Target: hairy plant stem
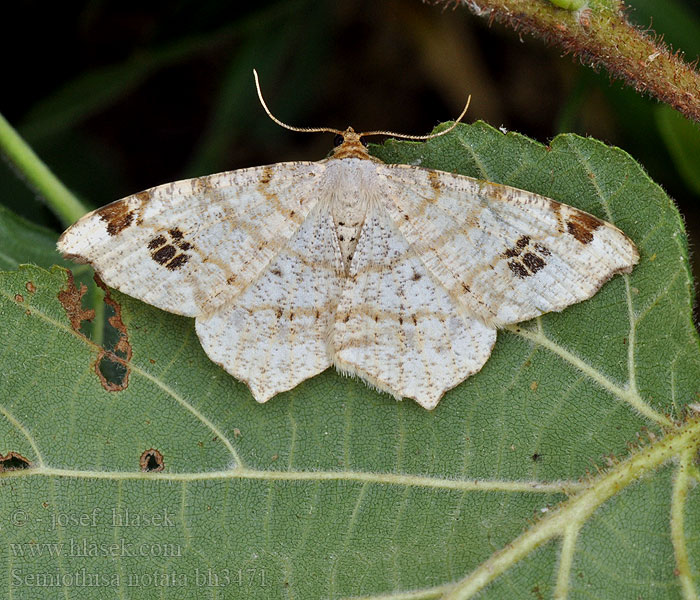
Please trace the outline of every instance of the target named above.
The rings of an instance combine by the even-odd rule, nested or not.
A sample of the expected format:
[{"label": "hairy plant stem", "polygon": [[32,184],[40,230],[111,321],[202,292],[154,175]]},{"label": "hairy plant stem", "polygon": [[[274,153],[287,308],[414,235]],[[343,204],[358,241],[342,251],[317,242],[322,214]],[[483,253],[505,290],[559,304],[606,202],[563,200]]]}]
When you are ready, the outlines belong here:
[{"label": "hairy plant stem", "polygon": [[666,103],[695,121],[700,121],[700,73],[690,64],[684,61],[680,52],[672,53],[667,46],[646,31],[640,30],[626,19],[624,3],[618,0],[592,0],[578,10],[568,10],[557,7],[547,0],[427,0],[436,3],[454,6],[464,4],[476,14],[507,25],[516,30],[535,35],[549,44],[555,44],[577,57],[585,64],[595,68],[604,67],[612,77],[622,79],[640,93],[647,93]]}]

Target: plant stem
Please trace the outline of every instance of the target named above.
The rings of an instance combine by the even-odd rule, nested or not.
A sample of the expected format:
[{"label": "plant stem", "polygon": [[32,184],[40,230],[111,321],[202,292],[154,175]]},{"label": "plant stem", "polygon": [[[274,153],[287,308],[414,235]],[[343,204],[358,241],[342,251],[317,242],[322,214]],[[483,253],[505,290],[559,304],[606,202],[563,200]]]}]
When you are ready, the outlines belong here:
[{"label": "plant stem", "polygon": [[689,118],[700,122],[700,75],[695,68],[683,60],[678,52],[673,53],[660,40],[632,25],[626,18],[624,4],[619,0],[590,0],[587,6],[576,11],[559,8],[544,0],[455,0],[429,0],[435,3],[450,5],[465,3],[476,15],[489,17],[489,22],[501,22],[519,31],[532,34],[559,46],[593,68],[605,67],[613,77],[620,78],[640,92],[645,92],[668,104]]},{"label": "plant stem", "polygon": [[0,113],[0,148],[5,154],[16,169],[17,174],[22,178],[40,194],[65,226],[70,225],[86,212],[86,209],[78,199],[51,171],[32,149],[19,135],[6,119]]}]

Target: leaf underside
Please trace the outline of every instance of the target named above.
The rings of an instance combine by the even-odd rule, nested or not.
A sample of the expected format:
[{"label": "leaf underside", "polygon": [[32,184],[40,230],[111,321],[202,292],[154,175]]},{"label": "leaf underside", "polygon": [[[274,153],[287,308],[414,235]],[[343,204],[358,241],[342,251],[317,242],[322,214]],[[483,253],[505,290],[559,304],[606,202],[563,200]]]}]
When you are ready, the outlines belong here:
[{"label": "leaf underside", "polygon": [[[38,263],[0,274],[0,554],[0,586],[13,597],[268,598],[412,597],[550,598],[682,598],[699,589],[700,501],[693,482],[700,425],[687,417],[688,405],[700,399],[700,351],[692,320],[692,289],[683,224],[672,202],[625,152],[576,135],[559,135],[549,147],[478,123],[424,143],[389,142],[372,150],[381,160],[452,171],[537,192],[612,221],[636,242],[643,258],[631,275],[616,276],[588,301],[501,332],[492,356],[482,371],[448,393],[433,413],[370,390],[364,383],[328,371],[259,406],[244,386],[210,362],[199,347],[192,321],[156,309],[113,291],[132,353],[128,381],[121,391],[106,391],[94,365],[105,357],[100,346],[72,327],[66,308],[67,271],[42,268],[60,260],[50,249],[51,236],[0,212],[3,269],[28,261]],[[162,454],[163,470],[140,470],[159,463],[150,449]]]}]

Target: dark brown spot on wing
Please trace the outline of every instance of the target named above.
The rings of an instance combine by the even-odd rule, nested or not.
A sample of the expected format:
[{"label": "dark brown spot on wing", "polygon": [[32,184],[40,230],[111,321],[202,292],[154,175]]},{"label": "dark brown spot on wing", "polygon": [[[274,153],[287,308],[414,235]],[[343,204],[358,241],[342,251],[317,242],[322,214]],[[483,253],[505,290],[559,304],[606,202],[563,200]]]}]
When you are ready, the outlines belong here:
[{"label": "dark brown spot on wing", "polygon": [[101,219],[105,221],[107,225],[107,231],[110,236],[115,236],[133,223],[135,216],[134,212],[130,208],[126,200],[121,200],[112,203],[104,207],[97,212]]},{"label": "dark brown spot on wing", "polygon": [[525,278],[530,276],[530,272],[518,261],[513,260],[508,262],[508,266],[515,276],[521,278]]},{"label": "dark brown spot on wing", "polygon": [[528,246],[530,242],[530,236],[521,236],[516,242],[514,246],[503,253],[504,258],[512,258],[520,256],[524,248]]},{"label": "dark brown spot on wing", "polygon": [[179,228],[175,227],[168,230],[167,234],[159,234],[148,243],[148,249],[152,250],[151,256],[154,261],[164,266],[170,270],[175,270],[180,268],[189,261],[190,256],[184,252],[178,253],[178,249],[185,251],[194,248],[194,245],[184,240],[184,234]]},{"label": "dark brown spot on wing", "polygon": [[175,247],[170,245],[167,245],[152,253],[153,260],[162,265],[166,265],[175,255],[177,251]]},{"label": "dark brown spot on wing", "polygon": [[175,270],[183,266],[189,260],[189,256],[182,253],[177,255],[169,262],[165,266],[170,270]]},{"label": "dark brown spot on wing", "polygon": [[534,274],[541,270],[546,264],[544,260],[540,257],[530,252],[524,254],[521,260],[533,275]]},{"label": "dark brown spot on wing", "polygon": [[544,256],[550,256],[551,254],[550,250],[548,248],[541,244],[537,243],[536,245],[535,243],[535,248],[538,252]]},{"label": "dark brown spot on wing", "polygon": [[167,241],[165,237],[161,235],[159,235],[151,240],[148,245],[149,250],[154,250],[166,244]]},{"label": "dark brown spot on wing", "polygon": [[567,222],[567,229],[569,234],[570,234],[582,244],[589,244],[593,239],[593,232],[604,224],[603,222],[597,218],[584,213],[578,213],[571,216]]},{"label": "dark brown spot on wing", "polygon": [[169,233],[174,241],[177,242],[182,240],[184,236],[182,232],[179,228],[176,227],[169,230]]},{"label": "dark brown spot on wing", "polygon": [[516,242],[513,247],[505,251],[502,255],[504,258],[511,259],[507,263],[510,269],[514,275],[520,278],[528,277],[535,274],[544,268],[547,263],[543,257],[551,255],[551,252],[543,245],[539,243],[531,243],[531,237],[523,234]]}]

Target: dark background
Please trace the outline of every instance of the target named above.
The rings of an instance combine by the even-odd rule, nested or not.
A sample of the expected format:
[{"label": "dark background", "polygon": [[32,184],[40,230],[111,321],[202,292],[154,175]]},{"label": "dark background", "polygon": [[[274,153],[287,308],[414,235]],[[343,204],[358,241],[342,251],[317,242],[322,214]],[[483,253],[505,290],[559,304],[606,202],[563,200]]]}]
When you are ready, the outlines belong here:
[{"label": "dark background", "polygon": [[[241,9],[230,2],[184,0],[168,2],[114,2],[88,0],[71,2],[16,1],[3,6],[3,78],[0,109],[56,173],[88,206],[95,207],[159,183],[231,169],[290,160],[323,158],[332,146],[332,136],[290,133],[279,128],[267,119],[256,99],[251,70],[257,67],[267,101],[276,116],[294,125],[385,129],[416,134],[427,134],[436,123],[456,117],[469,93],[473,100],[466,121],[480,119],[546,143],[559,132],[578,132],[621,147],[638,160],[678,203],[691,236],[691,250],[700,238],[700,173],[685,175],[660,124],[661,105],[586,67],[552,47],[475,16],[464,7],[448,9],[411,0],[321,2],[296,0],[248,3]],[[635,23],[652,28],[692,62],[700,53],[700,10],[695,0],[630,0],[629,16]],[[0,166],[0,201],[31,220],[59,231],[64,227],[6,165]],[[699,129],[688,129],[691,141],[698,145]]]}]

